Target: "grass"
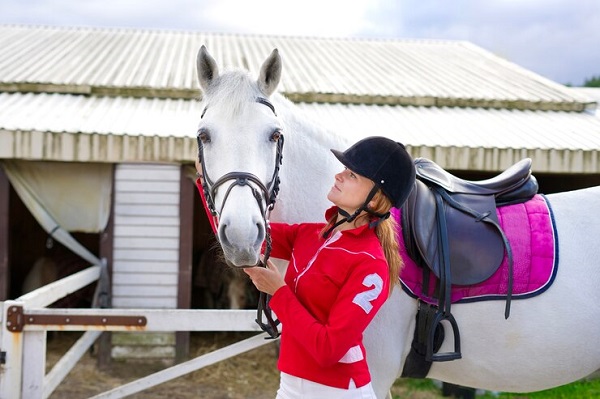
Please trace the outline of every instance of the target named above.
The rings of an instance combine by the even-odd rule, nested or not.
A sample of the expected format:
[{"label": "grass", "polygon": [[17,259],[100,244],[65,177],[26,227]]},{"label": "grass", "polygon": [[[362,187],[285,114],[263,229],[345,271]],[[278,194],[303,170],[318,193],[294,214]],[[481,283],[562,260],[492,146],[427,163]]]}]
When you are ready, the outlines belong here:
[{"label": "grass", "polygon": [[436,399],[443,398],[441,390],[434,380],[424,379],[408,379],[404,378],[396,380],[391,390],[393,399]]},{"label": "grass", "polygon": [[595,379],[591,380],[582,380],[548,390],[530,393],[502,393],[496,396],[489,394],[485,394],[491,396],[481,396],[481,398],[486,399],[490,398],[505,399],[569,399],[573,398],[582,399],[594,399],[600,397],[600,379]]},{"label": "grass", "polygon": [[[551,389],[532,393],[500,393],[486,392],[476,395],[477,399],[583,399],[591,399],[600,398],[600,378],[596,379],[582,380],[569,384]],[[392,389],[392,393],[393,399],[439,399],[444,398],[438,383],[431,380],[411,379],[398,379]]]}]

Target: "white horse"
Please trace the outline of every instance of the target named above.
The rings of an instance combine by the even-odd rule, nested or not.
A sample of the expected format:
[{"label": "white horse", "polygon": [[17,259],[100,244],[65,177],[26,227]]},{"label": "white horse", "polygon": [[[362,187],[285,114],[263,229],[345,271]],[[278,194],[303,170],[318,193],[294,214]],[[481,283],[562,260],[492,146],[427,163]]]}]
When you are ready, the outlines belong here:
[{"label": "white horse", "polygon": [[[511,315],[504,319],[504,301],[488,301],[453,305],[453,313],[461,332],[462,359],[445,362],[434,362],[427,377],[465,386],[504,392],[527,392],[547,389],[580,379],[600,368],[600,246],[597,242],[600,232],[600,187],[546,196],[554,212],[558,237],[560,263],[555,281],[546,292],[533,298],[513,301]],[[329,148],[344,150],[358,139],[326,131],[313,124],[290,102],[275,92],[281,76],[282,62],[276,49],[264,62],[257,80],[245,71],[229,71],[220,74],[216,63],[203,46],[198,53],[197,63],[198,75],[203,97],[199,134],[204,164],[204,178],[214,182],[231,172],[241,172],[253,175],[269,189],[276,164],[277,143],[284,134],[285,146],[280,175],[281,181],[280,192],[271,217],[271,221],[294,222],[323,220],[327,203],[326,194],[341,166],[329,152]],[[397,287],[365,333],[365,344],[374,387],[379,398],[384,398],[401,372],[412,341],[418,302]],[[218,236],[228,260],[236,267],[256,263],[266,233],[261,207],[265,207],[264,200],[257,200],[258,184],[247,178],[245,182],[226,179],[214,188],[214,207],[219,213]],[[448,334],[440,352],[453,351],[452,334]]]}]

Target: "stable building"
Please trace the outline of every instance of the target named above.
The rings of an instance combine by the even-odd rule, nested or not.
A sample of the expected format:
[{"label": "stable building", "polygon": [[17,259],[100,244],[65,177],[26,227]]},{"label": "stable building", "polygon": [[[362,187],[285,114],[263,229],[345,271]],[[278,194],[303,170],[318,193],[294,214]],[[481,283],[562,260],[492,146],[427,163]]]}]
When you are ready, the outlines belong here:
[{"label": "stable building", "polygon": [[[112,289],[109,306],[121,308],[187,309],[194,303],[193,269],[202,253],[209,249],[214,239],[195,188],[196,128],[201,113],[195,61],[199,47],[205,44],[222,68],[245,68],[256,74],[264,58],[277,47],[284,62],[280,91],[317,123],[359,138],[375,132],[404,142],[413,157],[427,157],[453,173],[472,180],[494,176],[526,156],[533,159],[533,170],[544,193],[600,185],[600,118],[596,117],[598,98],[551,81],[465,41],[374,40],[222,34],[126,29],[70,28],[3,25],[0,31],[0,156],[0,300],[19,297],[24,280],[38,258],[51,251],[54,239],[89,264],[101,260],[107,267]],[[157,357],[185,356],[188,337],[185,332],[163,336],[150,354]],[[119,356],[121,347],[113,342],[113,356]]]}]

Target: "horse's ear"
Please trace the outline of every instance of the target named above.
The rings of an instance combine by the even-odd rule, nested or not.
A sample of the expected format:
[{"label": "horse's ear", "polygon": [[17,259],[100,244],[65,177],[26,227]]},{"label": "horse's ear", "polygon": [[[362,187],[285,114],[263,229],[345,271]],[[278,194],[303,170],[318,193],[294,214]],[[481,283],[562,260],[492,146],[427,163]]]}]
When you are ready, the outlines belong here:
[{"label": "horse's ear", "polygon": [[260,74],[257,82],[260,90],[267,97],[273,93],[277,87],[280,81],[282,69],[282,63],[281,58],[277,49],[274,49],[268,58],[266,59],[261,68]]},{"label": "horse's ear", "polygon": [[208,52],[205,46],[203,44],[198,52],[197,59],[197,70],[199,82],[200,86],[202,90],[206,91],[211,84],[213,80],[217,78],[219,74],[218,69],[216,62],[212,56]]}]

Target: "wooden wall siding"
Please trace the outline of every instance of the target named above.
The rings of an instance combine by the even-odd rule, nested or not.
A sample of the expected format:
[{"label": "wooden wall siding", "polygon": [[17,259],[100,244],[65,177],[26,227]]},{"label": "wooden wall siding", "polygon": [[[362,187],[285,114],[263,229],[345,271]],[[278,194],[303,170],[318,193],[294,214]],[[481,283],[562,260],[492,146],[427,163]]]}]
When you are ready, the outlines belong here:
[{"label": "wooden wall siding", "polygon": [[180,165],[134,164],[117,164],[115,175],[114,205],[113,294],[113,308],[177,308],[178,284],[180,220],[179,216],[180,188]]}]

